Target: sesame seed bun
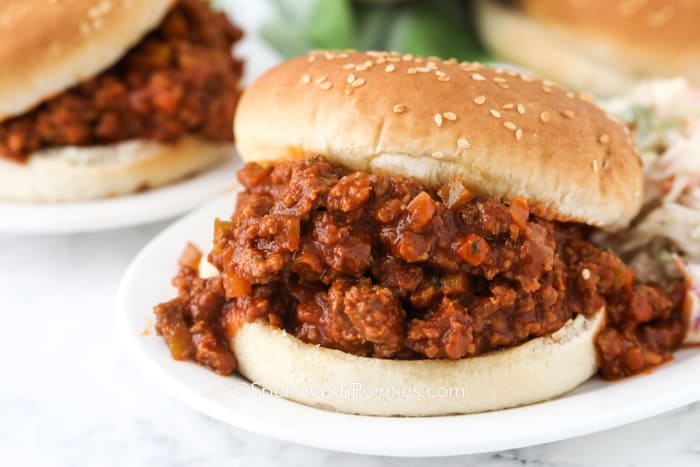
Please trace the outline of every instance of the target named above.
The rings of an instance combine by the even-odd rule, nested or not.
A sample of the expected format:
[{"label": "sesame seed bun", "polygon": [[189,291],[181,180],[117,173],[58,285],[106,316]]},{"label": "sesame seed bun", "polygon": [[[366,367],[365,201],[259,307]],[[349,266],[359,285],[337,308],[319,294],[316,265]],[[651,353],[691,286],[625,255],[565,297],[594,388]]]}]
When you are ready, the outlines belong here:
[{"label": "sesame seed bun", "polygon": [[4,0],[0,4],[0,45],[0,104],[0,121],[24,113],[43,100],[97,74],[117,61],[132,46],[160,22],[173,4],[173,0],[152,0],[146,1],[122,0]]},{"label": "sesame seed bun", "polygon": [[606,320],[602,310],[589,319],[579,315],[550,336],[534,339],[516,347],[492,352],[478,357],[455,360],[394,360],[362,357],[305,343],[282,330],[261,322],[248,323],[241,328],[231,342],[239,364],[238,371],[252,381],[291,400],[320,408],[355,414],[383,416],[431,416],[480,412],[530,404],[553,398],[573,389],[594,375],[598,366],[594,339]]},{"label": "sesame seed bun", "polygon": [[547,219],[579,222],[610,229],[626,225],[640,208],[643,174],[628,131],[597,106],[550,83],[480,65],[384,53],[320,52],[292,59],[265,73],[242,94],[235,122],[238,149],[244,160],[270,163],[280,159],[299,158],[314,153],[357,170],[412,176],[434,188],[459,175],[470,190],[508,200],[520,195],[527,197],[532,213]]},{"label": "sesame seed bun", "polygon": [[161,186],[200,172],[224,160],[233,154],[233,143],[212,143],[196,137],[185,137],[174,143],[165,144],[144,140],[134,140],[108,145],[80,147],[68,146],[46,149],[32,154],[26,163],[21,164],[0,158],[0,199],[25,202],[62,202],[79,201],[128,194],[141,190]]},{"label": "sesame seed bun", "polygon": [[577,89],[591,91],[601,95],[611,95],[625,91],[641,79],[652,76],[685,76],[697,86],[700,81],[700,3],[686,0],[644,0],[640,1],[606,0],[520,0],[517,7],[510,7],[491,0],[479,0],[478,7],[482,36],[489,48],[503,58],[536,71],[547,77]]}]

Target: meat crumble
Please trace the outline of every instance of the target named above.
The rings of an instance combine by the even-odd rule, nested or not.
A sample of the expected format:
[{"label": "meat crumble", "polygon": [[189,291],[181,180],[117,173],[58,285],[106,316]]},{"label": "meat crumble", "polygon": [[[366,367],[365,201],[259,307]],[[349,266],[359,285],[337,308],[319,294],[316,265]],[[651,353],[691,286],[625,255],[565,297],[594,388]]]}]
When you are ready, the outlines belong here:
[{"label": "meat crumble", "polygon": [[177,299],[156,306],[157,331],[163,335],[176,359],[192,359],[225,375],[235,370],[236,362],[227,342],[244,323],[261,319],[286,330],[303,341],[367,357],[399,359],[458,359],[478,356],[494,350],[516,346],[531,339],[552,334],[577,315],[592,316],[605,305],[608,323],[596,340],[603,377],[613,379],[638,373],[670,359],[684,337],[681,314],[684,286],[680,283],[670,292],[656,285],[635,283],[635,274],[611,251],[598,248],[588,240],[586,226],[547,221],[529,213],[527,201],[520,196],[506,204],[495,198],[473,194],[456,178],[434,192],[413,179],[351,171],[316,157],[298,161],[282,162],[270,169],[250,162],[237,175],[245,189],[238,196],[235,212],[229,220],[216,220],[213,249],[207,258],[222,274],[203,280],[197,272],[201,254],[192,244],[184,251],[174,283],[179,292]]},{"label": "meat crumble", "polygon": [[242,72],[242,63],[232,57],[232,45],[242,37],[242,31],[231,24],[224,14],[212,11],[203,0],[178,0],[161,24],[134,47],[117,63],[105,71],[51,98],[25,114],[0,122],[0,157],[23,161],[33,152],[43,148],[69,145],[84,146],[113,143],[135,138],[142,138],[171,143],[185,134],[193,134],[212,141],[231,141],[233,116],[240,91],[238,85]]}]

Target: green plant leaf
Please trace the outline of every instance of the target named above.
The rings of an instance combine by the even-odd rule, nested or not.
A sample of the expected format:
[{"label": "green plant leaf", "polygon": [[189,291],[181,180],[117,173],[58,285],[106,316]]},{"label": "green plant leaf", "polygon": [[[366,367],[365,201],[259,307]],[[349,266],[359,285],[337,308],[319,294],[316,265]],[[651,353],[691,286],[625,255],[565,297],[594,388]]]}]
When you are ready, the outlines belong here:
[{"label": "green plant leaf", "polygon": [[388,44],[389,48],[419,55],[435,55],[446,58],[453,57],[460,59],[484,59],[484,52],[477,39],[472,26],[472,20],[466,7],[459,5],[463,3],[450,0],[422,2],[404,10],[398,18],[392,35]]},{"label": "green plant leaf", "polygon": [[305,31],[305,35],[314,48],[322,48],[341,49],[354,47],[356,43],[356,39],[354,18],[350,0],[318,0],[312,13],[309,24]]},{"label": "green plant leaf", "polygon": [[276,22],[263,25],[258,32],[261,38],[285,57],[292,57],[304,54],[313,47],[304,36],[302,32],[296,31],[285,24],[280,22]]}]

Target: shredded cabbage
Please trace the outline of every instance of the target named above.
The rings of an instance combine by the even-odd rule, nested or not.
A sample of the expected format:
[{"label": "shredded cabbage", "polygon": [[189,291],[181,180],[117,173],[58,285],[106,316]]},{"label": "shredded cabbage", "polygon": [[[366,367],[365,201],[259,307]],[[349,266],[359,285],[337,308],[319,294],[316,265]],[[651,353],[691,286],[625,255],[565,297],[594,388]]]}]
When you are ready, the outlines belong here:
[{"label": "shredded cabbage", "polygon": [[684,78],[667,80],[653,80],[642,83],[625,96],[615,98],[602,103],[603,107],[629,125],[634,129],[639,152],[644,163],[645,183],[644,205],[638,216],[627,230],[606,239],[628,262],[635,269],[642,280],[651,280],[663,283],[684,276],[688,287],[688,296],[685,306],[689,314],[689,328],[686,342],[700,343],[700,90],[691,88]]}]

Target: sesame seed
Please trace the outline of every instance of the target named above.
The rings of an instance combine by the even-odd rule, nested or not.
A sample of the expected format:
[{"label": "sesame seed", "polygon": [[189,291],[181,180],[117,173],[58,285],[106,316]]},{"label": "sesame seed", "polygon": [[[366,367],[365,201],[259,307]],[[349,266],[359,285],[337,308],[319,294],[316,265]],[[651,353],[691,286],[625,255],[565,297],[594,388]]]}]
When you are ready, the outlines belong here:
[{"label": "sesame seed", "polygon": [[515,133],[516,140],[518,140],[518,141],[522,139],[523,133],[522,129],[517,129]]},{"label": "sesame seed", "polygon": [[493,81],[497,83],[505,83],[508,81],[504,78],[498,76],[493,78]]},{"label": "sesame seed", "polygon": [[505,121],[503,124],[503,126],[510,130],[514,131],[518,128],[517,127],[514,123],[509,121]]},{"label": "sesame seed", "polygon": [[648,24],[653,27],[660,27],[669,22],[673,18],[674,14],[672,7],[668,6],[664,8],[654,12],[648,15]]},{"label": "sesame seed", "polygon": [[402,113],[406,111],[406,107],[405,105],[397,104],[395,105],[394,105],[392,109],[394,113]]},{"label": "sesame seed", "polygon": [[542,112],[540,115],[540,117],[541,121],[545,123],[548,121],[549,121],[549,113],[547,112]]},{"label": "sesame seed", "polygon": [[610,161],[609,159],[605,159],[603,163],[603,168],[604,170],[608,170],[610,165]]},{"label": "sesame seed", "polygon": [[309,55],[308,58],[308,62],[312,62],[315,61],[316,58],[315,55]]},{"label": "sesame seed", "polygon": [[324,55],[327,60],[331,60],[335,59],[336,55],[335,53],[331,51],[326,51]]},{"label": "sesame seed", "polygon": [[504,89],[508,89],[509,87],[509,85],[505,83],[497,83],[498,86]]},{"label": "sesame seed", "polygon": [[439,127],[441,127],[443,123],[443,118],[441,114],[435,114],[434,117],[435,124]]},{"label": "sesame seed", "polygon": [[449,82],[450,80],[449,76],[439,76],[437,79],[442,82]]},{"label": "sesame seed", "polygon": [[460,138],[459,140],[458,138],[457,144],[459,148],[466,149],[470,147],[470,143],[464,138]]},{"label": "sesame seed", "polygon": [[347,70],[352,69],[353,69],[357,66],[355,64],[351,63],[347,63],[343,65],[342,64],[342,68]]},{"label": "sesame seed", "polygon": [[353,89],[351,88],[347,88],[347,86],[344,90],[344,94],[350,96],[348,95],[352,95],[353,91]]},{"label": "sesame seed", "polygon": [[320,84],[320,88],[323,90],[327,90],[331,89],[332,85],[330,82],[324,82]]},{"label": "sesame seed", "polygon": [[457,64],[457,59],[453,57],[446,60],[443,63],[447,65],[453,65]]},{"label": "sesame seed", "polygon": [[572,99],[573,97],[574,99],[575,95],[573,92],[569,91],[567,91],[566,94],[567,97]]},{"label": "sesame seed", "polygon": [[485,103],[486,99],[486,97],[482,95],[474,98],[474,103],[481,105]]},{"label": "sesame seed", "polygon": [[546,86],[542,86],[542,90],[546,93],[551,93],[552,91],[552,89],[550,87]]},{"label": "sesame seed", "polygon": [[513,103],[505,103],[501,108],[501,109],[508,110],[515,108]]},{"label": "sesame seed", "polygon": [[517,110],[519,114],[525,114],[525,108],[523,104],[518,104],[517,106]]},{"label": "sesame seed", "polygon": [[565,110],[561,112],[563,116],[569,119],[573,119],[575,117],[575,113],[573,111],[569,110]]},{"label": "sesame seed", "polygon": [[351,84],[352,87],[356,88],[364,85],[365,84],[365,80],[361,78],[356,78]]},{"label": "sesame seed", "polygon": [[588,268],[584,268],[581,272],[581,275],[584,280],[589,280],[591,275],[590,271]]},{"label": "sesame seed", "polygon": [[496,118],[501,118],[501,114],[498,110],[494,109],[490,109],[490,114]]},{"label": "sesame seed", "polygon": [[639,1],[641,0],[627,0],[620,5],[620,11],[623,15],[628,16],[634,14],[640,7],[644,5],[645,0]]},{"label": "sesame seed", "polygon": [[323,83],[327,78],[327,76],[326,75],[322,75],[322,76],[316,79],[315,82],[318,84]]},{"label": "sesame seed", "polygon": [[407,70],[407,74],[408,74],[412,75],[417,73],[417,69],[415,68],[408,68]]},{"label": "sesame seed", "polygon": [[382,57],[375,59],[375,63],[379,65],[384,64],[386,61],[386,59]]},{"label": "sesame seed", "polygon": [[417,58],[414,58],[413,62],[416,63],[421,63],[425,60],[424,59],[420,57],[415,57]]},{"label": "sesame seed", "polygon": [[391,64],[388,64],[385,68],[385,72],[391,72],[395,71],[396,68],[395,65]]},{"label": "sesame seed", "polygon": [[346,81],[348,84],[352,84],[355,80],[356,79],[355,75],[351,73],[352,74],[349,74]]},{"label": "sesame seed", "polygon": [[309,84],[311,81],[311,77],[308,75],[303,75],[301,78],[301,82],[305,84]]},{"label": "sesame seed", "polygon": [[593,171],[596,172],[597,172],[599,168],[598,164],[598,160],[593,160],[592,163]]},{"label": "sesame seed", "polygon": [[359,65],[355,67],[355,71],[362,72],[362,71],[366,71],[368,68],[367,66],[363,65]]},{"label": "sesame seed", "polygon": [[435,158],[440,159],[444,158],[444,153],[440,151],[435,151],[437,152],[433,152],[432,155]]},{"label": "sesame seed", "polygon": [[407,54],[403,56],[403,60],[406,61],[412,61],[414,57],[413,56],[412,54]]},{"label": "sesame seed", "polygon": [[450,121],[456,121],[457,119],[457,115],[453,112],[446,112],[442,114],[444,118]]},{"label": "sesame seed", "polygon": [[439,77],[441,76],[445,76],[445,73],[440,70],[435,70],[435,75]]},{"label": "sesame seed", "polygon": [[482,75],[478,73],[475,73],[471,75],[471,78],[476,81],[483,81],[487,79]]},{"label": "sesame seed", "polygon": [[426,63],[426,68],[430,69],[428,70],[433,70],[437,68],[436,62],[430,61]]},{"label": "sesame seed", "polygon": [[609,143],[610,139],[609,135],[607,134],[602,134],[599,138],[599,142],[603,144],[605,144]]}]

